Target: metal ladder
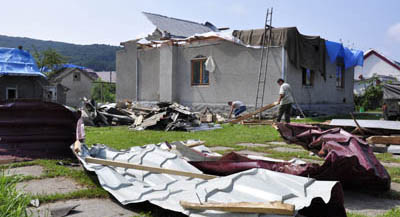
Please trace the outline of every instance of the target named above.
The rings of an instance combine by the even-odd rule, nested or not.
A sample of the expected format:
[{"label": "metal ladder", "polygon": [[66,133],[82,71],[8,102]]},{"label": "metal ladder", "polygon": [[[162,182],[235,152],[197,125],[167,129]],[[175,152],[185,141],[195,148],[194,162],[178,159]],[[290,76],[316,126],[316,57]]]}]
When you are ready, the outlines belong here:
[{"label": "metal ladder", "polygon": [[[264,98],[266,82],[266,79],[268,64],[269,48],[271,44],[272,28],[272,18],[273,8],[269,9],[267,9],[267,12],[265,22],[264,32],[262,40],[261,57],[259,72],[257,88],[255,107],[255,110],[262,107],[264,103]],[[263,70],[264,56],[266,52],[265,63],[265,70]],[[266,39],[267,33],[270,35],[268,37],[266,41]],[[261,112],[258,117],[261,118]]]}]

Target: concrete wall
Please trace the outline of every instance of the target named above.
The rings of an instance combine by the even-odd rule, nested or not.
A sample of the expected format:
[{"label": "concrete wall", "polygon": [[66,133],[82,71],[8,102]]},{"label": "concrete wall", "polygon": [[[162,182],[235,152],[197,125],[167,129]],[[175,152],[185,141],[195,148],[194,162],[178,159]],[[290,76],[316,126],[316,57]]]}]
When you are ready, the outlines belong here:
[{"label": "concrete wall", "polygon": [[11,88],[17,88],[17,92],[18,98],[23,99],[42,99],[43,93],[43,89],[41,85],[45,82],[44,78],[38,77],[16,76],[3,76],[1,77],[0,78],[0,101],[6,100],[6,89],[10,87]]},{"label": "concrete wall", "polygon": [[[238,100],[242,101],[249,106],[252,106],[255,102],[256,93],[259,69],[260,65],[260,49],[247,48],[230,42],[222,41],[217,42],[199,42],[183,47],[178,47],[176,69],[175,85],[176,100],[181,103],[187,105],[219,105],[227,107],[226,102],[234,100]],[[271,48],[269,55],[268,73],[266,87],[266,93],[264,99],[264,105],[276,101],[278,89],[276,81],[281,74],[281,48]],[[191,86],[191,60],[199,55],[207,57],[211,56],[215,62],[216,70],[209,75],[209,85],[205,86]]]},{"label": "concrete wall", "polygon": [[[79,70],[73,70],[73,71],[64,77],[58,82],[69,89],[66,94],[66,105],[74,107],[77,107],[81,105],[81,98],[85,97],[90,99],[91,95],[92,83],[92,79],[91,79]],[[80,74],[80,79],[79,81],[75,81],[73,80],[74,74],[74,72],[79,72]]]},{"label": "concrete wall", "polygon": [[138,50],[138,69],[139,73],[138,78],[138,101],[159,101],[160,99],[160,49],[151,49],[149,50]]},{"label": "concrete wall", "polygon": [[320,113],[325,113],[329,114],[336,113],[347,113],[354,110],[353,89],[354,68],[346,69],[344,75],[344,88],[336,88],[336,63],[331,63],[327,57],[326,59],[326,82],[323,77],[319,72],[315,72],[314,79],[314,83],[312,87],[302,86],[302,73],[301,69],[298,69],[288,61],[288,68],[286,78],[287,82],[291,84],[294,96],[298,103],[306,110],[318,111]]},{"label": "concrete wall", "polygon": [[128,42],[124,44],[124,49],[117,51],[116,56],[116,66],[117,76],[116,97],[117,102],[125,99],[136,100],[136,67],[137,53],[136,42]]}]

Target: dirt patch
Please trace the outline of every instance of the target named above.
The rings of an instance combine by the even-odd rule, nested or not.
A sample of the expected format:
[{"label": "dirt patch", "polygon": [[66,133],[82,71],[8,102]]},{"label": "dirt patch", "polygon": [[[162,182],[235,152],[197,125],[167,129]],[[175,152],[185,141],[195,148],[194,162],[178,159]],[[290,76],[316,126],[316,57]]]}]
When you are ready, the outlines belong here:
[{"label": "dirt patch", "polygon": [[394,200],[382,198],[374,197],[370,195],[362,193],[349,191],[344,191],[344,204],[347,212],[362,214],[368,216],[376,216],[385,213],[391,209],[400,206],[400,200]]},{"label": "dirt patch", "polygon": [[17,187],[18,190],[26,192],[32,194],[43,194],[47,195],[57,193],[63,194],[79,190],[84,188],[85,187],[81,186],[71,179],[63,177],[56,177],[58,178],[53,178],[34,180],[27,181],[18,183],[16,187]]},{"label": "dirt patch", "polygon": [[132,211],[122,206],[111,200],[103,199],[80,199],[78,200],[74,200],[62,201],[43,205],[39,208],[35,209],[36,208],[30,208],[29,210],[33,215],[33,217],[39,217],[50,216],[50,210],[61,210],[64,208],[71,207],[75,205],[80,205],[70,211],[68,216],[75,217],[97,217],[101,216],[114,217],[130,217],[138,215],[138,213]]},{"label": "dirt patch", "polygon": [[33,166],[27,166],[14,168],[6,169],[5,171],[5,175],[16,175],[31,176],[38,177],[42,175],[44,171],[44,168],[41,166],[35,165]]}]

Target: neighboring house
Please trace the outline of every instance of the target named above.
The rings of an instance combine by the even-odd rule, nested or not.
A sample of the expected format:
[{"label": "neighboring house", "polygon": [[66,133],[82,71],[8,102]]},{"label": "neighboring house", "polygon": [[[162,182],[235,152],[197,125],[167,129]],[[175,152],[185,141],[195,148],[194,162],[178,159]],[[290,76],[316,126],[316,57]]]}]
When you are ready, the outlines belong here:
[{"label": "neighboring house", "polygon": [[83,97],[90,98],[91,94],[92,82],[98,78],[95,73],[83,67],[77,67],[74,66],[70,67],[64,67],[53,73],[49,77],[49,79],[52,84],[61,85],[68,90],[65,96],[65,104],[69,106],[77,107],[81,105],[81,100]]},{"label": "neighboring house", "polygon": [[[240,100],[250,107],[254,106],[255,102],[262,50],[260,44],[265,30],[250,30],[248,31],[220,32],[208,32],[178,40],[170,39],[154,41],[136,40],[121,43],[123,49],[117,52],[117,100],[131,99],[141,102],[174,101],[200,110],[207,106],[213,109],[227,109],[227,101]],[[303,109],[327,114],[336,113],[346,113],[354,110],[353,89],[354,65],[362,64],[362,52],[353,53],[338,43],[326,41],[322,38],[301,35],[296,28],[272,28],[272,45],[269,49],[268,66],[264,104],[268,104],[276,101],[278,97],[279,87],[276,82],[278,78],[283,77],[292,87],[294,96]],[[170,17],[169,25],[178,28],[182,21],[174,23],[174,19]]]},{"label": "neighboring house", "polygon": [[39,71],[34,59],[28,52],[21,49],[9,48],[0,48],[0,101],[19,99],[37,99],[44,100],[47,93],[47,88],[49,84],[45,75]]},{"label": "neighboring house", "polygon": [[354,92],[357,94],[361,94],[366,87],[366,82],[374,76],[379,78],[382,82],[393,81],[400,81],[400,66],[397,62],[386,57],[375,50],[371,49],[364,53],[364,67],[355,67],[354,84]]},{"label": "neighboring house", "polygon": [[103,71],[99,72],[95,72],[100,80],[101,80],[101,82],[111,83],[115,84],[116,82],[116,72],[114,71]]}]

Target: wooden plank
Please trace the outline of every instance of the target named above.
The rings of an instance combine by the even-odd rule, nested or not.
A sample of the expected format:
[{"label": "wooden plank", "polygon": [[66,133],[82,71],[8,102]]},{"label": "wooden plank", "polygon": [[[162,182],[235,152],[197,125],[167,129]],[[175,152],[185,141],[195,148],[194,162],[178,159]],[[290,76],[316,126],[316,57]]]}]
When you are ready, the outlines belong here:
[{"label": "wooden plank", "polygon": [[189,177],[194,178],[198,178],[207,180],[219,177],[217,176],[188,172],[176,170],[162,168],[158,167],[146,166],[138,164],[108,160],[96,158],[86,157],[85,160],[88,163],[93,163],[110,166],[126,168],[134,169],[152,172],[157,173],[162,173],[181,176]]},{"label": "wooden plank", "polygon": [[370,144],[387,144],[400,145],[400,136],[371,136],[366,139],[366,141]]},{"label": "wooden plank", "polygon": [[197,141],[199,142],[189,143],[185,143],[186,146],[191,148],[194,147],[199,146],[205,144],[205,141]]},{"label": "wooden plank", "polygon": [[81,142],[78,140],[76,140],[74,144],[74,148],[73,149],[75,153],[77,153],[81,152]]},{"label": "wooden plank", "polygon": [[281,203],[282,202],[269,202],[271,203],[265,202],[266,203],[260,202],[248,202],[226,203],[213,203],[209,202],[200,204],[198,203],[193,203],[185,201],[180,201],[180,205],[185,209],[206,210],[215,210],[228,212],[245,213],[258,213],[271,214],[290,215],[294,215],[295,207],[294,205]]},{"label": "wooden plank", "polygon": [[276,103],[272,103],[272,104],[267,105],[263,107],[262,107],[254,112],[244,115],[236,119],[229,121],[229,123],[237,123],[250,118],[255,115],[271,108],[272,108],[277,105]]}]

